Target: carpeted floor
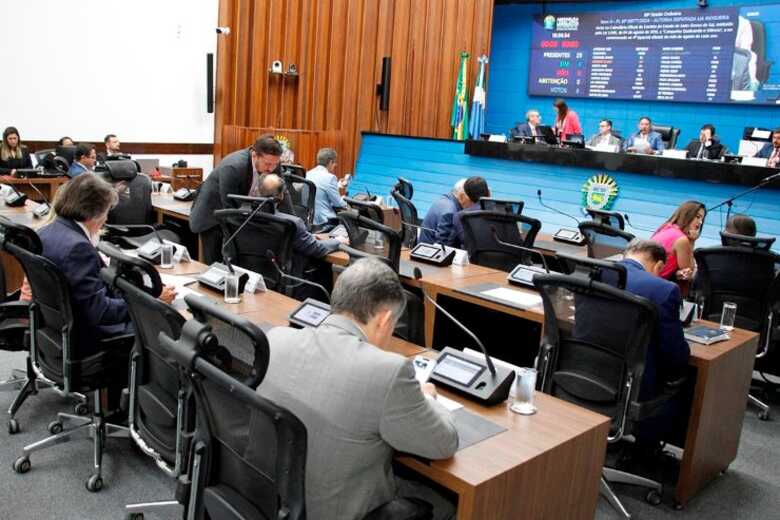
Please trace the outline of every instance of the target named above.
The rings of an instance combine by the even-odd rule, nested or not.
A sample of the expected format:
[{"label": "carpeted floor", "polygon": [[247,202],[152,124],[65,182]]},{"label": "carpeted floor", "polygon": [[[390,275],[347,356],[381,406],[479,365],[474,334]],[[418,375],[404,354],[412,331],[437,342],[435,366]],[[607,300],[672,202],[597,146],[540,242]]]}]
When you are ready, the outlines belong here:
[{"label": "carpeted floor", "polygon": [[[32,468],[28,474],[18,475],[12,471],[12,462],[21,454],[21,446],[48,436],[47,425],[59,411],[72,411],[72,405],[53,393],[45,391],[31,398],[18,415],[22,431],[12,437],[7,433],[5,412],[13,399],[13,393],[0,393],[0,520],[20,519],[97,520],[124,518],[124,503],[171,499],[174,483],[126,440],[110,438],[104,460],[104,489],[99,493],[90,493],[84,487],[92,469],[92,445],[86,440],[75,441],[34,453],[31,458]],[[627,508],[638,519],[712,520],[751,519],[780,519],[780,405],[776,413],[778,420],[763,422],[757,419],[755,410],[749,409],[746,414],[739,455],[726,473],[711,484],[682,511],[672,509],[671,488],[665,490],[664,503],[656,508],[644,502],[644,491],[629,487],[615,488]],[[8,377],[11,368],[23,368],[24,355],[0,352],[0,378]],[[596,518],[602,520],[620,518],[602,498],[599,502]],[[178,518],[175,516],[146,515],[147,519]]]}]

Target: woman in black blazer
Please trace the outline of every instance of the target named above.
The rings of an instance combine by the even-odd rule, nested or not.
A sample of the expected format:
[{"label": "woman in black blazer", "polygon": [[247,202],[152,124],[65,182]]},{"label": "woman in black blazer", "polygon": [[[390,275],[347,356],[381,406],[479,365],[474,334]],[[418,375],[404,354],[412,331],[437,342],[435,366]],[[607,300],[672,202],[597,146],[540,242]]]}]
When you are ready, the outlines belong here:
[{"label": "woman in black blazer", "polygon": [[7,127],[3,133],[2,143],[0,143],[0,175],[14,175],[17,169],[32,168],[32,162],[27,148],[21,144],[18,130],[14,127]]}]

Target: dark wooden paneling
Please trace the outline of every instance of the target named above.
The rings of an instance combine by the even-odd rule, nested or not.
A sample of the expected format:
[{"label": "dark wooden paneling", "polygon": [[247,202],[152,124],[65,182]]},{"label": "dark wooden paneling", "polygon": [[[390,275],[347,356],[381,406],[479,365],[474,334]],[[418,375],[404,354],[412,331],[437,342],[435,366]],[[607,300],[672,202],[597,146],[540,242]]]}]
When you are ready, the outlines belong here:
[{"label": "dark wooden paneling", "polygon": [[[231,27],[231,34],[219,38],[215,132],[215,159],[233,151],[223,140],[225,127],[298,129],[308,131],[343,131],[343,145],[340,162],[342,171],[352,170],[359,148],[361,131],[375,131],[416,136],[450,137],[450,112],[457,76],[460,52],[466,50],[472,57],[468,81],[471,92],[478,68],[476,56],[489,53],[494,0],[270,0],[220,0],[219,25]],[[379,112],[375,91],[381,77],[381,58],[392,57],[391,99],[389,112]],[[270,74],[268,70],[273,60],[282,60],[285,70],[294,62],[300,71],[297,78]]]},{"label": "dark wooden paneling", "polygon": [[[214,153],[214,146],[210,143],[144,143],[122,142],[121,147],[122,152],[130,154],[152,154],[189,155],[208,155]],[[33,151],[56,148],[58,142],[54,141],[23,141],[28,148]],[[95,142],[94,144],[98,152],[105,151],[104,146],[102,142]]]}]

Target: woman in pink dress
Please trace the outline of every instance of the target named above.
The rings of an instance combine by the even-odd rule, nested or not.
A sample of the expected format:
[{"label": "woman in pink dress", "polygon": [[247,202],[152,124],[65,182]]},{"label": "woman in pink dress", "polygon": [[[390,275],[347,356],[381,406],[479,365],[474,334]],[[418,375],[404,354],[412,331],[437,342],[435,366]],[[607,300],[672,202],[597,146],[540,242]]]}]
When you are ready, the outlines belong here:
[{"label": "woman in pink dress", "polygon": [[569,108],[563,99],[556,99],[553,104],[554,109],[556,113],[555,124],[555,131],[561,142],[566,140],[570,134],[576,134],[582,135],[582,128],[577,113]]},{"label": "woman in pink dress", "polygon": [[659,275],[664,278],[674,281],[686,283],[693,279],[695,268],[693,253],[695,242],[700,235],[706,213],[705,206],[699,201],[686,201],[678,207],[670,218],[655,232],[651,238],[662,245],[667,253],[667,261]]}]

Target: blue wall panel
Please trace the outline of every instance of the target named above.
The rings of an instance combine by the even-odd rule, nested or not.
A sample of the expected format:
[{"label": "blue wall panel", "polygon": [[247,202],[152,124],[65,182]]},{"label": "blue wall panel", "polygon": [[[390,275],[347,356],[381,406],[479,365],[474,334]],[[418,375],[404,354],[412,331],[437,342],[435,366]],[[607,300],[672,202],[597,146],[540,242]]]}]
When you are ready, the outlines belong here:
[{"label": "blue wall panel", "polygon": [[[703,104],[570,98],[567,103],[579,114],[585,134],[589,136],[596,133],[600,118],[613,119],[614,127],[625,135],[636,130],[638,118],[646,114],[659,123],[667,123],[682,129],[677,147],[683,147],[692,139],[698,137],[699,128],[705,123],[714,123],[723,142],[732,150],[736,151],[744,126],[757,126],[771,128],[780,127],[780,107],[715,104]],[[544,122],[551,124],[554,118],[550,97],[528,96],[527,91],[532,17],[542,12],[541,4],[531,5],[500,5],[495,7],[487,95],[486,129],[492,133],[504,133],[517,121],[523,121],[526,109],[533,108],[540,110]],[[546,11],[553,14],[598,11],[637,11],[645,9],[692,8],[697,4],[691,0],[664,2],[628,2],[624,4],[606,3],[546,4]],[[767,24],[767,58],[775,61],[771,71],[770,82],[780,83],[780,29],[779,24]],[[738,2],[723,0],[709,0],[710,6],[755,5],[778,3],[778,0]]]},{"label": "blue wall panel", "polygon": [[[356,167],[356,174],[351,190],[353,194],[366,190],[386,197],[398,177],[405,177],[414,183],[414,202],[422,219],[432,202],[450,189],[458,179],[474,175],[485,176],[495,197],[525,200],[525,213],[541,220],[544,232],[553,233],[560,227],[573,225],[571,219],[542,207],[537,200],[536,191],[541,188],[546,203],[565,212],[581,218],[581,186],[591,176],[602,172],[589,169],[477,157],[464,154],[464,144],[460,142],[431,139],[375,135],[364,135]],[[674,210],[682,201],[693,198],[702,201],[709,207],[743,190],[744,186],[728,185],[627,173],[613,173],[620,190],[614,209],[629,214],[632,222],[637,228],[628,230],[639,236],[648,237]],[[780,236],[780,190],[763,190],[737,201],[734,211],[748,213],[756,219],[761,235]],[[719,232],[725,215],[725,208],[708,215],[700,245],[719,244]]]}]

